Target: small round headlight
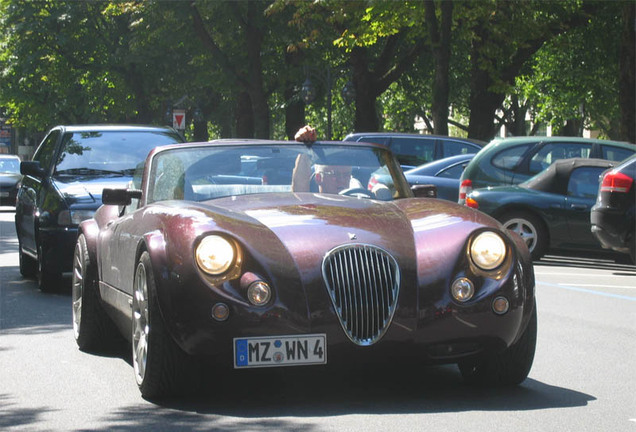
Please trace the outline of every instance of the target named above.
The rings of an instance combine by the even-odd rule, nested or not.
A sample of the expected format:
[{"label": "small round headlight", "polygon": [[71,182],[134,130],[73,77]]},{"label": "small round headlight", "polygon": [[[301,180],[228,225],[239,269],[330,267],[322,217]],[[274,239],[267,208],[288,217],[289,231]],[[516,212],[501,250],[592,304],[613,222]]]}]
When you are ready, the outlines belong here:
[{"label": "small round headlight", "polygon": [[501,265],[505,258],[506,254],[506,246],[501,236],[491,231],[485,231],[475,237],[471,245],[470,250],[471,260],[480,268],[484,270],[492,270]]},{"label": "small round headlight", "polygon": [[222,237],[217,235],[210,235],[202,240],[197,247],[195,252],[197,264],[205,272],[212,275],[218,275],[223,273],[231,267],[236,257],[236,252],[234,247],[229,241]]},{"label": "small round headlight", "polygon": [[268,284],[262,281],[256,281],[249,285],[247,292],[248,299],[252,304],[256,306],[260,306],[264,305],[268,303],[271,297],[271,290]]},{"label": "small round headlight", "polygon": [[474,285],[469,279],[465,278],[459,278],[454,281],[451,286],[451,292],[454,299],[460,302],[465,302],[469,300],[473,297],[474,293]]}]

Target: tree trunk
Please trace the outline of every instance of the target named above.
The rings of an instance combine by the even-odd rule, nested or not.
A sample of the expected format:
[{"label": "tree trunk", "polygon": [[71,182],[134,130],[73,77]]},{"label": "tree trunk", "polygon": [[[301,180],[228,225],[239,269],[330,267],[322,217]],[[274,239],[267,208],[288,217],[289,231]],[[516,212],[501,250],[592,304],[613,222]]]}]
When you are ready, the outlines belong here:
[{"label": "tree trunk", "polygon": [[553,128],[553,136],[582,137],[583,123],[581,119],[568,119],[565,124],[558,127]]},{"label": "tree trunk", "polygon": [[355,100],[356,109],[354,123],[354,132],[373,132],[381,130],[377,110],[375,104],[377,98],[373,74],[370,70],[364,49],[357,47],[352,50],[350,61],[353,71],[353,81],[356,95]]},{"label": "tree trunk", "polygon": [[441,29],[438,28],[438,24],[436,16],[435,5],[434,0],[428,0],[425,2],[426,14],[426,20],[431,40],[431,49],[435,64],[434,83],[432,93],[432,113],[434,133],[438,135],[448,135],[448,110],[449,88],[449,67],[451,44],[451,29],[453,2],[450,0],[441,1]]},{"label": "tree trunk", "polygon": [[627,2],[623,7],[623,13],[622,17],[623,29],[621,37],[619,64],[619,102],[621,115],[620,130],[620,139],[636,144],[636,85],[635,81],[636,61],[636,5],[632,2]]},{"label": "tree trunk", "polygon": [[[289,140],[293,140],[297,131],[306,124],[305,117],[305,106],[298,94],[298,83],[301,81],[292,74],[291,74],[285,83],[284,95],[285,105],[285,132],[286,136]],[[304,56],[301,51],[285,52],[285,66],[290,70],[300,69]]]},{"label": "tree trunk", "polygon": [[479,60],[473,55],[471,79],[470,85],[471,89],[469,99],[469,104],[470,116],[468,130],[468,137],[481,140],[488,142],[495,136],[495,132],[494,114],[503,102],[505,96],[502,94],[494,93],[487,90],[492,84],[492,80],[487,72],[479,67]]},{"label": "tree trunk", "polygon": [[236,137],[241,138],[250,138],[254,137],[254,119],[251,100],[249,94],[245,92],[241,92],[238,96],[237,100],[236,121]]}]

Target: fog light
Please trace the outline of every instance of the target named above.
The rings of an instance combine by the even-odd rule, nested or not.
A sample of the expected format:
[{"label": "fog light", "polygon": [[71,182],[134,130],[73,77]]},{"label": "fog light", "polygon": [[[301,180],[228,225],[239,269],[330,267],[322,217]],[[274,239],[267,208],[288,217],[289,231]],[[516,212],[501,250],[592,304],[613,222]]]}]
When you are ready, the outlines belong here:
[{"label": "fog light", "polygon": [[258,306],[262,306],[268,303],[271,297],[271,290],[268,284],[262,281],[256,281],[249,285],[247,291],[247,295],[248,299],[253,305]]},{"label": "fog light", "polygon": [[501,297],[497,297],[493,300],[492,307],[493,311],[497,314],[501,315],[506,313],[509,309],[510,304],[507,298],[503,297],[499,296]]},{"label": "fog light", "polygon": [[220,321],[224,321],[228,318],[229,314],[229,308],[226,304],[222,303],[218,303],[213,306],[212,311],[212,316],[215,320]]},{"label": "fog light", "polygon": [[473,297],[474,293],[474,288],[473,284],[469,279],[465,278],[459,278],[452,283],[451,290],[454,299],[460,302],[465,302],[469,300]]}]

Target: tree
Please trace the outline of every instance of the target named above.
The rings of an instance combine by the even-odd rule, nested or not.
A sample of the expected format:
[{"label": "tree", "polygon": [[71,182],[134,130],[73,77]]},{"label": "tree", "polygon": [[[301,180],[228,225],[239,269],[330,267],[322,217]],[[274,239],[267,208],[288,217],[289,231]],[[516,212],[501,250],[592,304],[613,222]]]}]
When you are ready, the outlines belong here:
[{"label": "tree", "polygon": [[489,140],[495,135],[495,112],[502,106],[507,94],[511,94],[515,81],[526,63],[535,55],[545,42],[573,27],[585,22],[587,15],[577,2],[504,2],[490,0],[482,2],[461,4],[466,8],[462,11],[461,19],[471,29],[473,36],[471,48],[471,70],[469,106],[470,116],[468,136],[475,139]]}]

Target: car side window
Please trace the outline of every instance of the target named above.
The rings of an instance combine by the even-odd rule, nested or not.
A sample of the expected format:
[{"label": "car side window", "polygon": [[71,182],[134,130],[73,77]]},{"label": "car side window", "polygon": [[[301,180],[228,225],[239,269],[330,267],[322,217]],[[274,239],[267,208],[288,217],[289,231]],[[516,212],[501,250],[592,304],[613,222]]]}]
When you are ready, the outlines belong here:
[{"label": "car side window", "polygon": [[446,168],[435,175],[438,177],[454,179],[459,179],[465,168],[468,162],[464,162]]},{"label": "car side window", "polygon": [[580,167],[573,170],[570,176],[567,189],[567,195],[569,196],[583,198],[596,199],[599,187],[599,180],[600,174],[606,169],[598,167]]},{"label": "car side window", "polygon": [[477,146],[472,144],[456,141],[450,141],[442,140],[443,153],[443,157],[448,157],[458,155],[468,154],[472,154],[476,153],[481,149]]},{"label": "car side window", "polygon": [[55,130],[50,133],[39,147],[34,155],[33,160],[39,162],[41,167],[46,171],[50,168],[53,156],[55,152],[55,146],[57,142],[60,135],[60,131]]},{"label": "car side window", "polygon": [[391,140],[391,149],[400,163],[403,165],[417,166],[434,160],[435,150],[435,139],[418,139],[398,137]]},{"label": "car side window", "polygon": [[592,148],[592,144],[576,143],[547,143],[531,158],[529,166],[529,173],[532,175],[539,173],[545,169],[557,160],[572,158],[589,158]]},{"label": "car side window", "polygon": [[631,156],[635,152],[628,149],[607,145],[601,145],[602,159],[614,161],[622,161],[627,158]]},{"label": "car side window", "polygon": [[534,143],[528,143],[512,147],[499,152],[493,157],[492,161],[492,165],[498,168],[510,170],[514,169],[519,163],[522,159],[524,155],[533,144]]},{"label": "car side window", "polygon": [[[142,186],[142,182],[143,174],[145,166],[145,161],[140,163],[139,163],[135,169],[132,180],[128,185],[128,188],[140,190]],[[131,213],[138,209],[139,205],[140,199],[137,198],[133,198],[130,205],[126,206],[125,210],[125,214]]]}]

